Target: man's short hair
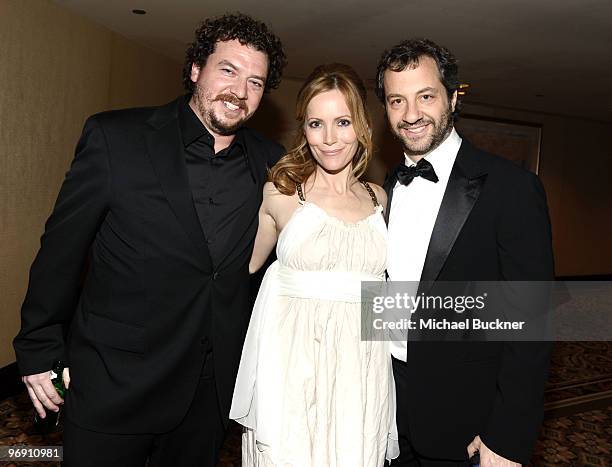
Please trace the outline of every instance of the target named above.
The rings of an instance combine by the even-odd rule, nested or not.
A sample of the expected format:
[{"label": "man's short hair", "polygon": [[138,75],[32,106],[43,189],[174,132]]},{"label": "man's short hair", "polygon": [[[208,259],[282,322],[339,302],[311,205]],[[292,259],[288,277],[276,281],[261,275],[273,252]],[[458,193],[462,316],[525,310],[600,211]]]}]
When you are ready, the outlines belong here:
[{"label": "man's short hair", "polygon": [[215,50],[217,42],[237,40],[243,45],[249,46],[266,54],[268,59],[268,72],[265,87],[265,92],[277,88],[280,83],[283,69],[287,62],[280,39],[270,31],[265,24],[241,13],[236,13],[205,20],[195,32],[195,39],[186,52],[186,58],[183,70],[183,85],[188,92],[193,92],[194,84],[191,80],[191,73],[192,63],[202,68],[206,63],[207,59]]},{"label": "man's short hair", "polygon": [[[416,38],[401,42],[390,49],[384,51],[380,59],[377,67],[376,86],[375,90],[376,94],[382,103],[385,104],[384,74],[387,69],[396,72],[404,71],[408,66],[418,66],[420,57],[427,56],[434,60],[437,66],[441,81],[446,90],[449,100],[452,98],[454,92],[459,89],[458,68],[456,59],[452,53],[447,49],[438,45],[429,39],[420,38]],[[460,106],[458,101],[452,116],[455,118],[458,116]]]}]

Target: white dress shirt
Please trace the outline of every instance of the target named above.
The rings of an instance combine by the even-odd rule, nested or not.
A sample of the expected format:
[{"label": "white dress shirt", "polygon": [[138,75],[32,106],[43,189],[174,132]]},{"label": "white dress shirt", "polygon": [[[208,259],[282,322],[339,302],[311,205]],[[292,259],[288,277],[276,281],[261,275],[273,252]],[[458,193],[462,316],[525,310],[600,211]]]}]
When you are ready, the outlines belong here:
[{"label": "white dress shirt", "polygon": [[[388,230],[388,243],[387,270],[390,281],[419,281],[421,276],[430,240],[438,213],[447,185],[449,177],[462,141],[454,128],[448,137],[436,148],[423,157],[431,163],[439,179],[436,184],[421,177],[415,177],[407,187],[397,182],[394,188],[389,217]],[[390,341],[391,354],[396,358],[406,362],[407,356],[407,343],[405,338]],[[417,165],[405,155],[406,166]],[[416,288],[409,293],[416,295]]]}]

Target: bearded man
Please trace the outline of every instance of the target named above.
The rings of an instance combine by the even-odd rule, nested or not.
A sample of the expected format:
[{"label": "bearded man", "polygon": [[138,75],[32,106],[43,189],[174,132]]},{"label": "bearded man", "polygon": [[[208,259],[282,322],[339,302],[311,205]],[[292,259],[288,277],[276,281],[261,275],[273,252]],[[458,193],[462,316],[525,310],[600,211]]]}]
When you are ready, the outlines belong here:
[{"label": "bearded man", "polygon": [[41,241],[41,247],[31,269],[29,286],[22,309],[22,327],[14,342],[20,371],[39,416],[64,404],[49,381],[49,371],[57,359],[68,363],[69,389],[65,398],[64,459],[66,466],[168,466],[214,466],[224,436],[243,340],[250,314],[249,261],[253,247],[266,172],[284,152],[281,146],[242,126],[257,109],[264,93],[278,86],[286,60],[280,41],[264,24],[240,13],[207,20],[197,29],[194,43],[188,48],[183,80],[189,94],[161,107],[106,112],[89,117]]},{"label": "bearded man", "polygon": [[[427,39],[402,41],[384,53],[378,65],[376,92],[385,109],[390,127],[403,146],[404,160],[386,180],[389,241],[387,270],[390,281],[414,281],[419,283],[419,290],[434,289],[442,284],[475,281],[548,281],[553,280],[553,260],[550,225],[544,189],[537,176],[506,160],[480,150],[461,137],[453,126],[459,110],[457,92],[459,86],[457,62],[451,52]],[[455,341],[444,335],[414,337],[409,329],[407,339],[391,341],[397,397],[397,423],[400,441],[400,457],[393,461],[393,466],[454,467],[471,465],[470,460],[478,451],[481,467],[510,467],[528,463],[537,436],[543,413],[543,396],[551,345],[545,342]]]}]

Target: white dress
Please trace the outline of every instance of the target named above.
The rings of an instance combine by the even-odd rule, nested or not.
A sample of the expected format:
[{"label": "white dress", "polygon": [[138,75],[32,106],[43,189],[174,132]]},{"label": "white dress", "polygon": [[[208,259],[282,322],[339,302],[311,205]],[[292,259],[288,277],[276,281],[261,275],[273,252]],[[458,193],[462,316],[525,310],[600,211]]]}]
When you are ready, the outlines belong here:
[{"label": "white dress", "polygon": [[395,423],[395,392],[388,342],[361,340],[360,317],[360,281],[383,281],[386,264],[386,228],[380,207],[368,186],[376,206],[373,214],[358,222],[351,223],[332,217],[316,205],[301,198],[300,205],[278,237],[277,260],[268,268],[258,293],[245,342],[229,417],[246,426],[242,443],[242,466],[250,467],[380,467],[386,458],[395,458],[399,453]]}]

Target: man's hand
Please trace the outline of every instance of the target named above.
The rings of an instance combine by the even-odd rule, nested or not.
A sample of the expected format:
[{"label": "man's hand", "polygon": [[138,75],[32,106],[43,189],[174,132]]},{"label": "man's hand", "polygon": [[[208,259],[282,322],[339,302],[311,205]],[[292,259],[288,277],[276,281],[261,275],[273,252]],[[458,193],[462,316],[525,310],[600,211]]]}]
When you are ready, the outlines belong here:
[{"label": "man's hand", "polygon": [[468,456],[469,457],[473,456],[477,450],[480,455],[480,467],[521,467],[521,464],[509,460],[497,454],[488,448],[482,441],[479,436],[476,436],[472,442],[467,446]]},{"label": "man's hand", "polygon": [[[45,408],[55,412],[59,411],[59,406],[64,402],[55,389],[51,381],[50,372],[48,371],[42,373],[30,375],[22,377],[22,380],[26,386],[35,409],[40,417],[44,419],[46,416]],[[63,379],[65,387],[68,389],[70,382],[69,368],[63,369]]]}]

